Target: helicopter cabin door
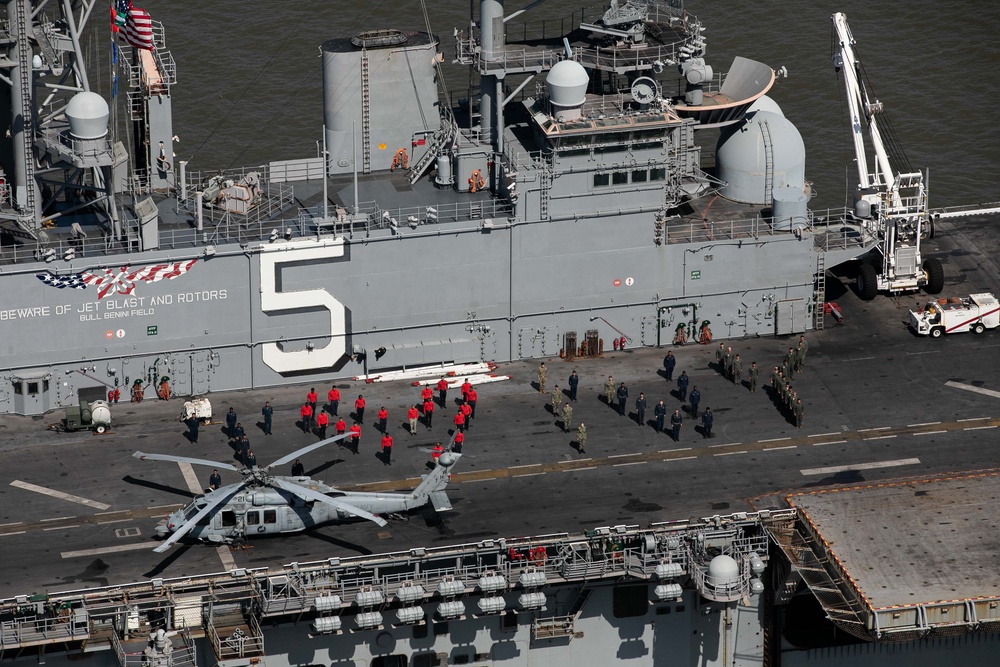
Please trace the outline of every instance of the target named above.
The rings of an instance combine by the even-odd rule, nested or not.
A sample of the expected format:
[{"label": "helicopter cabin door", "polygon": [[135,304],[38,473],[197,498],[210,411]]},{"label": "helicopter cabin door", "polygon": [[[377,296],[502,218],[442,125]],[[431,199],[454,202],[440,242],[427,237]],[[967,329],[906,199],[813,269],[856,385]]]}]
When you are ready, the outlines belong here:
[{"label": "helicopter cabin door", "polygon": [[239,527],[237,521],[235,511],[224,509],[214,515],[212,525],[213,531],[218,533],[227,538],[239,536]]},{"label": "helicopter cabin door", "polygon": [[278,533],[277,512],[273,507],[268,509],[252,509],[247,511],[245,515],[246,531],[248,535],[273,533]]}]

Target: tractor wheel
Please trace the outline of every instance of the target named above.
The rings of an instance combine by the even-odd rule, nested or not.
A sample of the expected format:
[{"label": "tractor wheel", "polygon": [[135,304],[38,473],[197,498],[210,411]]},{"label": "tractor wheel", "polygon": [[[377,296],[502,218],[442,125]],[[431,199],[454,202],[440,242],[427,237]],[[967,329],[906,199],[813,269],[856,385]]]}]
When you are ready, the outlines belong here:
[{"label": "tractor wheel", "polygon": [[935,258],[929,258],[923,262],[923,266],[926,276],[926,283],[923,289],[929,294],[938,294],[943,290],[944,284],[944,272],[941,262]]},{"label": "tractor wheel", "polygon": [[870,264],[866,263],[862,263],[859,268],[856,285],[858,294],[861,299],[867,301],[873,300],[877,294],[877,275],[874,267]]},{"label": "tractor wheel", "polygon": [[973,325],[971,329],[974,334],[981,334],[985,331],[985,327],[982,322],[978,322]]},{"label": "tractor wheel", "polygon": [[944,334],[944,328],[939,326],[940,327],[934,327],[930,332],[930,336],[933,338],[941,338]]},{"label": "tractor wheel", "polygon": [[102,424],[98,424],[100,425],[95,426],[95,429],[96,433],[101,434],[105,433],[106,429],[106,425]]}]

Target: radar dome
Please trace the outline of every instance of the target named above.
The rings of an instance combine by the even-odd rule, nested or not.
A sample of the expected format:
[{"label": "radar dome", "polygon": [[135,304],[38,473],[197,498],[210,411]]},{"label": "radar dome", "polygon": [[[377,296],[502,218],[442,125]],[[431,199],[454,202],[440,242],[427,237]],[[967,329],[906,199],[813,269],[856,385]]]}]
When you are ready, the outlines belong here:
[{"label": "radar dome", "polygon": [[768,206],[772,204],[773,191],[788,185],[803,191],[805,183],[805,148],[800,134],[793,124],[778,113],[761,109],[737,123],[724,129],[719,139],[717,147],[717,177],[727,184],[719,190],[722,195],[734,201]]},{"label": "radar dome", "polygon": [[714,557],[710,562],[708,568],[708,584],[716,588],[727,588],[739,582],[740,569],[736,560],[729,556],[723,554]]},{"label": "radar dome", "polygon": [[575,61],[565,60],[557,63],[553,66],[546,77],[549,100],[553,107],[553,113],[558,120],[571,120],[581,116],[581,108],[586,98],[586,92],[589,82],[589,77],[585,68]]},{"label": "radar dome", "polygon": [[104,98],[94,92],[79,92],[71,98],[66,108],[65,113],[69,123],[71,136],[77,139],[98,139],[104,137],[108,130],[109,107]]},{"label": "radar dome", "polygon": [[768,111],[782,116],[784,115],[780,107],[773,99],[766,95],[762,95],[750,105],[747,111],[748,114],[757,111]]}]

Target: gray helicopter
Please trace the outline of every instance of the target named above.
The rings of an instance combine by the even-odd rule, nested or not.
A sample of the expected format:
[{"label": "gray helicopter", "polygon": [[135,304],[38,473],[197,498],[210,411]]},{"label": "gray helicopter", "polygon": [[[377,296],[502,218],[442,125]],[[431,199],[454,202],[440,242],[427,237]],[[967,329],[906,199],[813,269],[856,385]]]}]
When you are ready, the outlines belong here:
[{"label": "gray helicopter", "polygon": [[157,534],[167,539],[152,551],[163,553],[176,542],[186,537],[209,543],[243,545],[249,536],[295,533],[329,522],[365,519],[384,527],[386,522],[379,514],[397,513],[419,508],[430,502],[436,511],[450,510],[451,506],[444,490],[450,478],[451,469],[460,457],[459,453],[447,452],[441,456],[435,469],[426,475],[414,491],[408,494],[392,493],[346,492],[306,476],[295,477],[275,475],[271,470],[316,449],[345,438],[348,434],[320,441],[278,459],[267,466],[237,467],[228,463],[170,455],[135,452],[132,456],[141,460],[182,462],[241,472],[243,481],[198,495],[188,506],[173,512],[156,529]]}]

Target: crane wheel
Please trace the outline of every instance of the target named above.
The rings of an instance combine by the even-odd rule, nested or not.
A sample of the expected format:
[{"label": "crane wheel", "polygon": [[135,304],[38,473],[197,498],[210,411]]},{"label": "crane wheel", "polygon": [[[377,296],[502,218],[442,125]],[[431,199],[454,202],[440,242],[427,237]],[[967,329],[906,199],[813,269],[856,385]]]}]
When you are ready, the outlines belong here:
[{"label": "crane wheel", "polygon": [[943,290],[944,284],[944,273],[942,264],[937,258],[929,258],[924,261],[923,266],[926,278],[924,289],[928,294],[938,294]]},{"label": "crane wheel", "polygon": [[861,263],[859,270],[856,283],[858,295],[861,299],[867,301],[873,300],[877,294],[877,275],[874,267],[870,264],[866,263]]}]

